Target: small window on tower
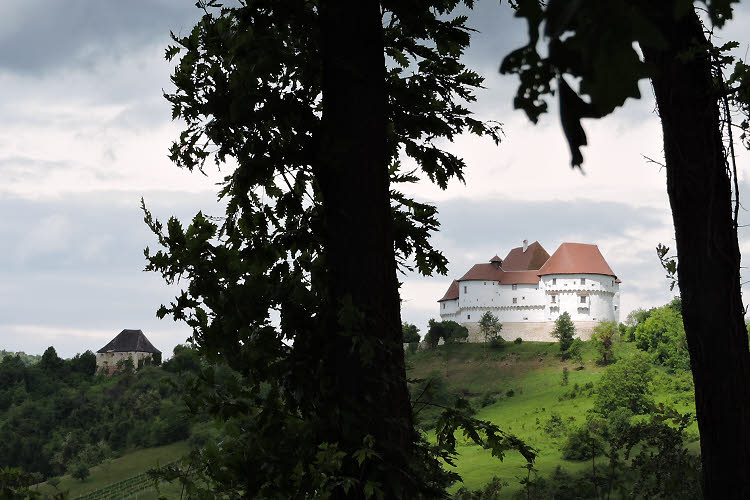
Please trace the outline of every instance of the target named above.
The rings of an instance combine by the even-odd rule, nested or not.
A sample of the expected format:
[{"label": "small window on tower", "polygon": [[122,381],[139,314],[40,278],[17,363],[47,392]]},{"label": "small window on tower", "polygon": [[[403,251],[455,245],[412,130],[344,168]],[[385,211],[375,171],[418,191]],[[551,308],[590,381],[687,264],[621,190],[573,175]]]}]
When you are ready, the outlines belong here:
[{"label": "small window on tower", "polygon": [[442,306],[443,309],[445,309],[445,305],[447,304],[443,303]]},{"label": "small window on tower", "polygon": [[467,286],[464,286],[464,293],[467,293]]},{"label": "small window on tower", "polygon": [[553,278],[552,281],[552,285],[556,285],[556,278]]},{"label": "small window on tower", "polygon": [[486,282],[484,282],[484,285],[486,285]]},{"label": "small window on tower", "polygon": [[580,296],[580,302],[583,304],[587,303],[586,302],[586,296]]},{"label": "small window on tower", "polygon": [[556,303],[556,295],[552,295],[551,297],[551,301],[552,303]]},{"label": "small window on tower", "polygon": [[581,283],[579,284],[584,285],[585,285],[586,281],[586,279],[585,278],[581,278]]},{"label": "small window on tower", "polygon": [[512,300],[513,305],[514,304],[517,304],[517,298],[514,297]]},{"label": "small window on tower", "polygon": [[517,288],[517,284],[513,284],[512,286],[512,290],[516,290]]},{"label": "small window on tower", "polygon": [[469,319],[471,318],[470,314],[467,314],[467,319],[471,320]]}]

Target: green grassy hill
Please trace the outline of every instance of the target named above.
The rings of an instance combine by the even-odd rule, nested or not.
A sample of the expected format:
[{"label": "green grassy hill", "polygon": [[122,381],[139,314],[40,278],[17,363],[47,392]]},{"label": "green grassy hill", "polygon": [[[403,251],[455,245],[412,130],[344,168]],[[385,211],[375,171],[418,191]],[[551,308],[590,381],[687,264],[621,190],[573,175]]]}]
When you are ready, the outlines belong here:
[{"label": "green grassy hill", "polygon": [[[561,422],[567,428],[582,424],[593,404],[595,387],[605,368],[597,365],[595,348],[591,342],[586,342],[583,349],[583,369],[576,363],[559,361],[557,343],[525,342],[519,344],[509,343],[502,350],[491,350],[480,344],[444,345],[435,350],[422,351],[407,357],[409,379],[419,379],[435,374],[441,375],[450,392],[463,395],[474,402],[479,409],[475,417],[493,422],[505,431],[513,433],[539,451],[535,466],[540,476],[549,476],[559,464],[572,473],[591,468],[591,462],[563,461],[560,449],[565,436],[554,437],[544,430],[551,420]],[[503,490],[503,497],[520,489],[519,480],[526,475],[525,460],[517,453],[509,453],[502,463],[480,447],[465,440],[460,440],[457,470],[468,488],[477,489],[496,476],[508,482],[509,486]],[[653,383],[653,400],[671,405],[682,413],[695,412],[689,372],[670,374],[659,368]],[[616,345],[616,358],[624,358],[636,352],[634,344],[621,343]],[[687,446],[697,450],[697,426],[694,422],[687,430],[692,442]],[[427,422],[441,410],[425,408],[419,415]],[[560,385],[564,367],[570,371],[567,386]],[[483,399],[496,402],[481,408],[478,403]],[[577,386],[576,397],[569,397]]]},{"label": "green grassy hill", "polygon": [[[97,490],[137,475],[159,465],[163,465],[180,458],[189,451],[186,440],[169,445],[139,450],[126,454],[119,458],[112,459],[90,469],[91,474],[87,480],[82,482],[67,475],[61,477],[61,483],[56,487],[58,491],[68,491],[71,499]],[[168,484],[161,493],[169,498],[179,498],[179,492]],[[41,483],[37,489],[42,493],[54,493],[56,488],[46,483]],[[138,494],[138,499],[157,498],[155,491]]]}]

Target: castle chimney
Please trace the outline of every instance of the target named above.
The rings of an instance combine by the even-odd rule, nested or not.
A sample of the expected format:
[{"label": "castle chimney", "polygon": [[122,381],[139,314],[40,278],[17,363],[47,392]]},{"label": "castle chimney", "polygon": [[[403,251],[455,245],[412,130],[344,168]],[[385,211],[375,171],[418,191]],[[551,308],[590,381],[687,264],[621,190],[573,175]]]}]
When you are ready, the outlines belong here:
[{"label": "castle chimney", "polygon": [[525,253],[527,251],[528,247],[528,240],[524,239],[523,242],[523,252]]}]

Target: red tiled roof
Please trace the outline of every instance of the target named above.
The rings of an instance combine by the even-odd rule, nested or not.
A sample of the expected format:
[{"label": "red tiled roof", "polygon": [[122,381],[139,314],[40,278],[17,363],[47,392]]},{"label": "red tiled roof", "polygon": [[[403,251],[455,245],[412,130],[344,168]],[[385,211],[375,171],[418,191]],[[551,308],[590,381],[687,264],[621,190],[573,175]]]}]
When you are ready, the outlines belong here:
[{"label": "red tiled roof", "polygon": [[453,280],[453,281],[446,292],[444,296],[437,301],[440,302],[450,300],[454,300],[459,298],[459,284],[457,280]]},{"label": "red tiled roof", "polygon": [[607,263],[596,245],[576,243],[563,243],[547,261],[541,268],[538,273],[540,276],[554,274],[594,274],[616,276]]},{"label": "red tiled roof", "polygon": [[534,270],[530,271],[506,271],[502,269],[496,269],[493,264],[476,264],[464,275],[457,281],[498,281],[502,284],[535,284],[539,282],[538,271]]},{"label": "red tiled roof", "polygon": [[544,248],[536,241],[527,247],[526,253],[521,246],[511,250],[503,261],[502,266],[505,271],[515,271],[536,270],[540,269],[543,265],[550,257]]},{"label": "red tiled roof", "polygon": [[464,275],[457,281],[481,280],[500,281],[503,275],[503,270],[495,268],[494,264],[488,263],[483,263],[479,264],[476,264]]},{"label": "red tiled roof", "polygon": [[490,258],[490,263],[497,262],[498,262],[502,263],[502,259],[498,258],[500,257],[496,255],[491,259]]}]

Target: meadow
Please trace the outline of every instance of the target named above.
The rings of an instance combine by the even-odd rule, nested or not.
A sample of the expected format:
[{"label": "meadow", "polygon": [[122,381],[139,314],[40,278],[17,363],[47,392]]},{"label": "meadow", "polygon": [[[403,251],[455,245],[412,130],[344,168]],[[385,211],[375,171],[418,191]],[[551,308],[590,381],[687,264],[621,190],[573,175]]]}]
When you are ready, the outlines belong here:
[{"label": "meadow", "polygon": [[[448,392],[468,398],[477,409],[476,418],[491,421],[505,431],[514,434],[539,451],[534,466],[539,476],[549,477],[559,465],[571,474],[591,470],[592,462],[564,460],[560,454],[567,430],[585,423],[587,414],[593,407],[596,387],[606,367],[598,365],[596,351],[592,342],[584,342],[582,352],[583,362],[561,361],[558,356],[559,348],[557,343],[531,342],[513,343],[508,341],[503,349],[491,349],[481,344],[445,344],[433,350],[422,351],[407,357],[408,377],[413,380],[440,375]],[[524,458],[518,453],[510,451],[502,462],[474,443],[462,438],[459,442],[456,469],[468,489],[478,489],[496,476],[509,484],[503,490],[503,497],[509,497],[522,488],[520,482],[527,474]],[[690,372],[668,372],[665,368],[655,366],[655,377],[651,387],[654,402],[668,404],[681,413],[695,413]],[[625,359],[638,351],[634,343],[615,343],[615,359]],[[429,439],[434,439],[434,433],[429,430],[431,420],[441,409],[424,407],[420,414]],[[686,429],[688,449],[698,451],[698,426],[694,422]],[[568,385],[563,385],[563,368],[568,368]],[[456,491],[462,484],[457,484],[451,490]],[[600,457],[601,465],[607,459]]]}]

